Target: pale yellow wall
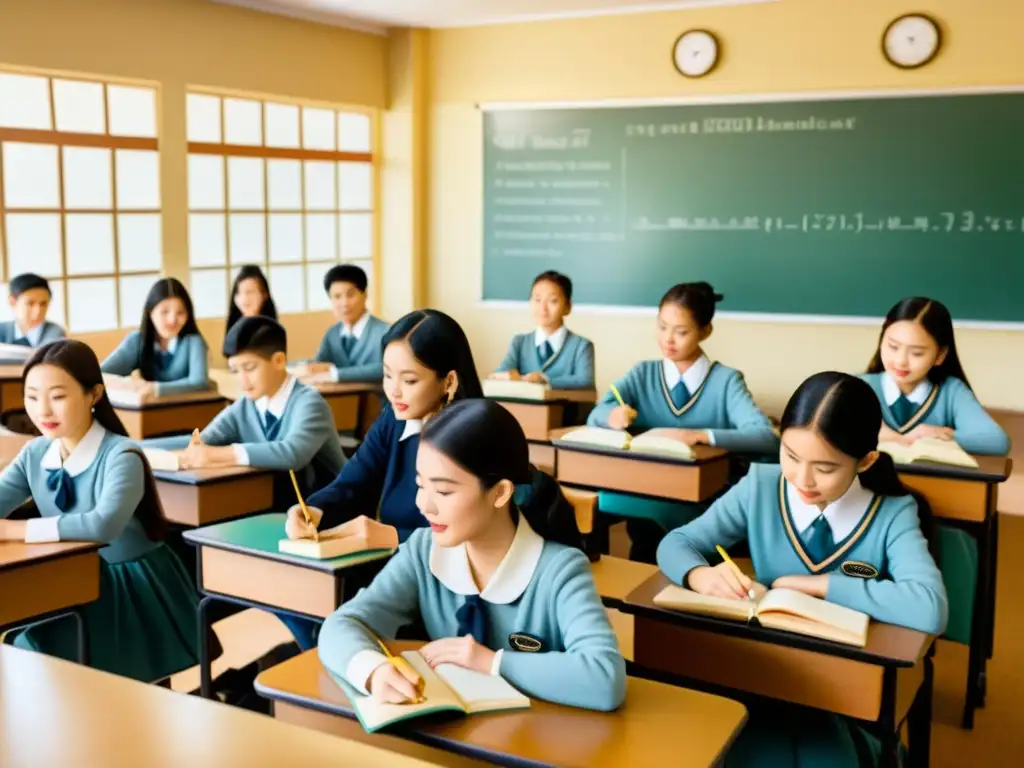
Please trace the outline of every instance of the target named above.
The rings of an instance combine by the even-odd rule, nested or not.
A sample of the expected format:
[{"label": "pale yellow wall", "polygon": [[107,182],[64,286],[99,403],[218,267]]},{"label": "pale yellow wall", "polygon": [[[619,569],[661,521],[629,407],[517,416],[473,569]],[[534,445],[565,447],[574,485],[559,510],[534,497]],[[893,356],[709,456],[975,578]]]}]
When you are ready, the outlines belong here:
[{"label": "pale yellow wall", "polygon": [[[527,100],[583,100],[811,90],[941,87],[1024,83],[1023,0],[936,0],[909,4],[903,0],[784,0],[780,3],[444,31],[431,34],[432,141],[430,190],[429,303],[456,316],[468,331],[480,369],[494,368],[512,334],[529,328],[528,310],[485,309],[475,306],[480,292],[482,224],[481,116],[474,106],[477,102]],[[787,325],[722,320],[706,348],[712,357],[743,370],[756,397],[768,410],[778,410],[802,378],[825,367],[859,371],[872,353],[878,330],[873,327]],[[983,403],[1024,410],[1024,332],[958,331],[965,367]],[[596,341],[599,387],[624,372],[635,360],[657,356],[652,318],[579,313],[570,320],[574,330]],[[947,45],[937,62],[918,72],[902,72],[883,62],[878,44],[883,29],[892,18],[909,10],[930,10],[943,22]],[[676,35],[689,27],[708,27],[720,34],[726,52],[720,69],[704,81],[689,82],[675,73],[669,57]],[[1021,292],[1022,286],[1003,286]]]}]

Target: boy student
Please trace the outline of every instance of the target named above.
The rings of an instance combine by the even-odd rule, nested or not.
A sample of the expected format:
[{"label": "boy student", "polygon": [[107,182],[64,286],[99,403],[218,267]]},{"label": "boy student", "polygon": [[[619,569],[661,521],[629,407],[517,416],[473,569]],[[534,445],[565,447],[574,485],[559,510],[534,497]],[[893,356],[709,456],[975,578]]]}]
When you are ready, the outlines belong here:
[{"label": "boy student", "polygon": [[15,276],[9,283],[9,302],[15,320],[0,323],[0,343],[13,344],[35,348],[66,336],[64,329],[54,323],[47,321],[46,316],[52,296],[48,280],[31,272]]}]

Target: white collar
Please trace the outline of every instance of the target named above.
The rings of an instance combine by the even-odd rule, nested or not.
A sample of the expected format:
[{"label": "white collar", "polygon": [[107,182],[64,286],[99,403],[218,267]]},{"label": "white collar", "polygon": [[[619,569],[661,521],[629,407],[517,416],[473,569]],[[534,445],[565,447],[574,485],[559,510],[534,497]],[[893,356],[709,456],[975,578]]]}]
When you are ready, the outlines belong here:
[{"label": "white collar", "polygon": [[398,441],[402,442],[411,437],[421,433],[423,426],[422,420],[418,419],[408,419],[410,420],[405,420],[403,432]]},{"label": "white collar", "polygon": [[24,338],[29,342],[32,347],[38,347],[45,327],[45,321],[26,332],[22,331],[16,320],[14,322],[15,336],[15,340]]},{"label": "white collar", "polygon": [[535,330],[534,338],[535,340],[535,346],[539,347],[546,341],[551,345],[553,353],[558,353],[566,341],[568,333],[568,329],[564,324],[560,328],[550,335],[545,334],[543,330],[539,328]]},{"label": "white collar", "polygon": [[159,352],[165,352],[170,355],[174,355],[179,343],[179,336],[173,336],[169,342],[165,351],[161,346],[159,340],[154,341],[154,348]]},{"label": "white collar", "polygon": [[857,526],[867,511],[874,497],[873,493],[862,486],[859,475],[842,497],[828,505],[823,512],[816,505],[804,503],[793,486],[787,482],[786,487],[787,499],[792,518],[798,533],[803,533],[819,516],[824,515],[832,531],[833,539],[837,543],[846,538]]},{"label": "white collar", "polygon": [[691,396],[697,392],[707,376],[710,369],[710,362],[707,356],[702,354],[686,371],[681,374],[675,362],[668,359],[663,359],[663,367],[665,379],[670,392],[681,379]]},{"label": "white collar", "polygon": [[53,470],[63,468],[70,476],[74,477],[84,472],[93,462],[108,431],[96,420],[93,421],[89,429],[72,452],[62,461],[60,450],[60,439],[53,439],[41,458],[41,465],[44,469]]},{"label": "white collar", "polygon": [[491,604],[510,604],[522,595],[532,580],[543,551],[544,539],[532,530],[524,516],[520,512],[518,525],[511,546],[492,576],[482,593],[473,579],[465,543],[452,547],[441,547],[432,541],[429,564],[431,572],[448,590],[463,595],[478,595]]},{"label": "white collar", "polygon": [[358,340],[361,336],[367,325],[370,317],[368,311],[364,311],[360,318],[350,327],[345,325],[342,321],[341,326],[341,334],[342,338],[350,336]]},{"label": "white collar", "polygon": [[[883,393],[887,406],[893,405],[902,393],[898,386],[891,376],[887,372],[882,374],[882,385]],[[906,395],[907,400],[915,404],[920,405],[924,403],[931,391],[933,385],[927,378],[919,383],[909,395]]]},{"label": "white collar", "polygon": [[297,380],[294,376],[289,375],[286,379],[285,382],[273,396],[269,398],[265,396],[258,399],[255,403],[257,409],[262,417],[268,411],[278,418],[282,416],[288,401],[296,384]]}]

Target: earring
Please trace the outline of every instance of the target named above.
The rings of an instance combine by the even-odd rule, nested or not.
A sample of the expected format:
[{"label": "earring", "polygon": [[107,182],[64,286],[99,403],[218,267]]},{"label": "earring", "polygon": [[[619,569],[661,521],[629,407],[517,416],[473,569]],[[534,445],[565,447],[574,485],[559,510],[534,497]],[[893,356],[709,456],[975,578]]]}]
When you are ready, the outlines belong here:
[{"label": "earring", "polygon": [[91,413],[95,414],[95,406],[94,406],[92,407],[91,408]]}]

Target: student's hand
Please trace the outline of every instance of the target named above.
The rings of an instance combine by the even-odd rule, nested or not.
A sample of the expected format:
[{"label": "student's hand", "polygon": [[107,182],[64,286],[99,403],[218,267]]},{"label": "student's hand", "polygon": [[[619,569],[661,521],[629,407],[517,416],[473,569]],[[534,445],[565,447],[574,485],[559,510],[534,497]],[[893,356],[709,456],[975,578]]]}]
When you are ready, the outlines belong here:
[{"label": "student's hand", "polygon": [[142,397],[149,397],[155,395],[155,383],[141,379],[132,379],[132,389]]},{"label": "student's hand", "polygon": [[26,533],[26,521],[8,520],[0,519],[0,541],[24,541]]},{"label": "student's hand", "polygon": [[301,378],[320,374],[330,372],[333,367],[331,363],[319,362],[312,362],[302,364],[296,367],[294,373],[296,377]]},{"label": "student's hand", "polygon": [[492,380],[511,380],[511,375],[515,371],[494,371],[487,377]]},{"label": "student's hand", "polygon": [[754,587],[755,582],[745,575],[738,574],[729,563],[724,562],[714,566],[700,566],[693,569],[687,574],[686,581],[688,586],[692,591],[705,595],[737,600],[749,599],[748,591]]},{"label": "student's hand", "polygon": [[370,677],[368,688],[372,696],[379,702],[399,704],[416,702],[419,697],[414,681],[407,678],[399,668],[389,662],[382,664],[376,668]]},{"label": "student's hand", "polygon": [[[365,515],[361,515],[351,520],[329,529],[320,532],[320,539],[353,536],[366,539],[372,538],[374,548],[398,549],[399,544],[398,533],[395,527],[378,521]],[[322,515],[322,511],[315,519],[318,525]],[[301,510],[299,510],[299,518],[301,521]],[[309,507],[312,516],[313,507]]]},{"label": "student's hand", "polygon": [[523,381],[534,383],[547,383],[548,379],[543,373],[539,372],[532,372],[521,377]]},{"label": "student's hand", "polygon": [[[306,504],[313,526],[306,524],[300,504],[295,504],[288,509],[286,515],[285,531],[288,539],[312,539],[323,516],[323,511],[316,507]],[[325,537],[328,532],[324,532]]]},{"label": "student's hand", "polygon": [[783,588],[796,590],[814,597],[825,599],[828,591],[829,579],[829,574],[820,574],[816,575],[795,575],[778,577],[772,584],[772,588]]},{"label": "student's hand", "polygon": [[444,638],[428,643],[420,649],[420,653],[429,665],[433,668],[442,663],[451,663],[455,665],[487,674],[490,674],[495,655],[494,651],[476,642],[472,635],[468,634],[462,637]]},{"label": "student's hand", "polygon": [[637,411],[631,407],[616,406],[610,413],[608,417],[608,426],[613,429],[625,430],[634,422],[637,416]]},{"label": "student's hand", "polygon": [[917,426],[905,435],[909,443],[912,443],[919,439],[932,438],[943,440],[954,440],[954,429],[947,427],[941,427],[924,424]]}]

